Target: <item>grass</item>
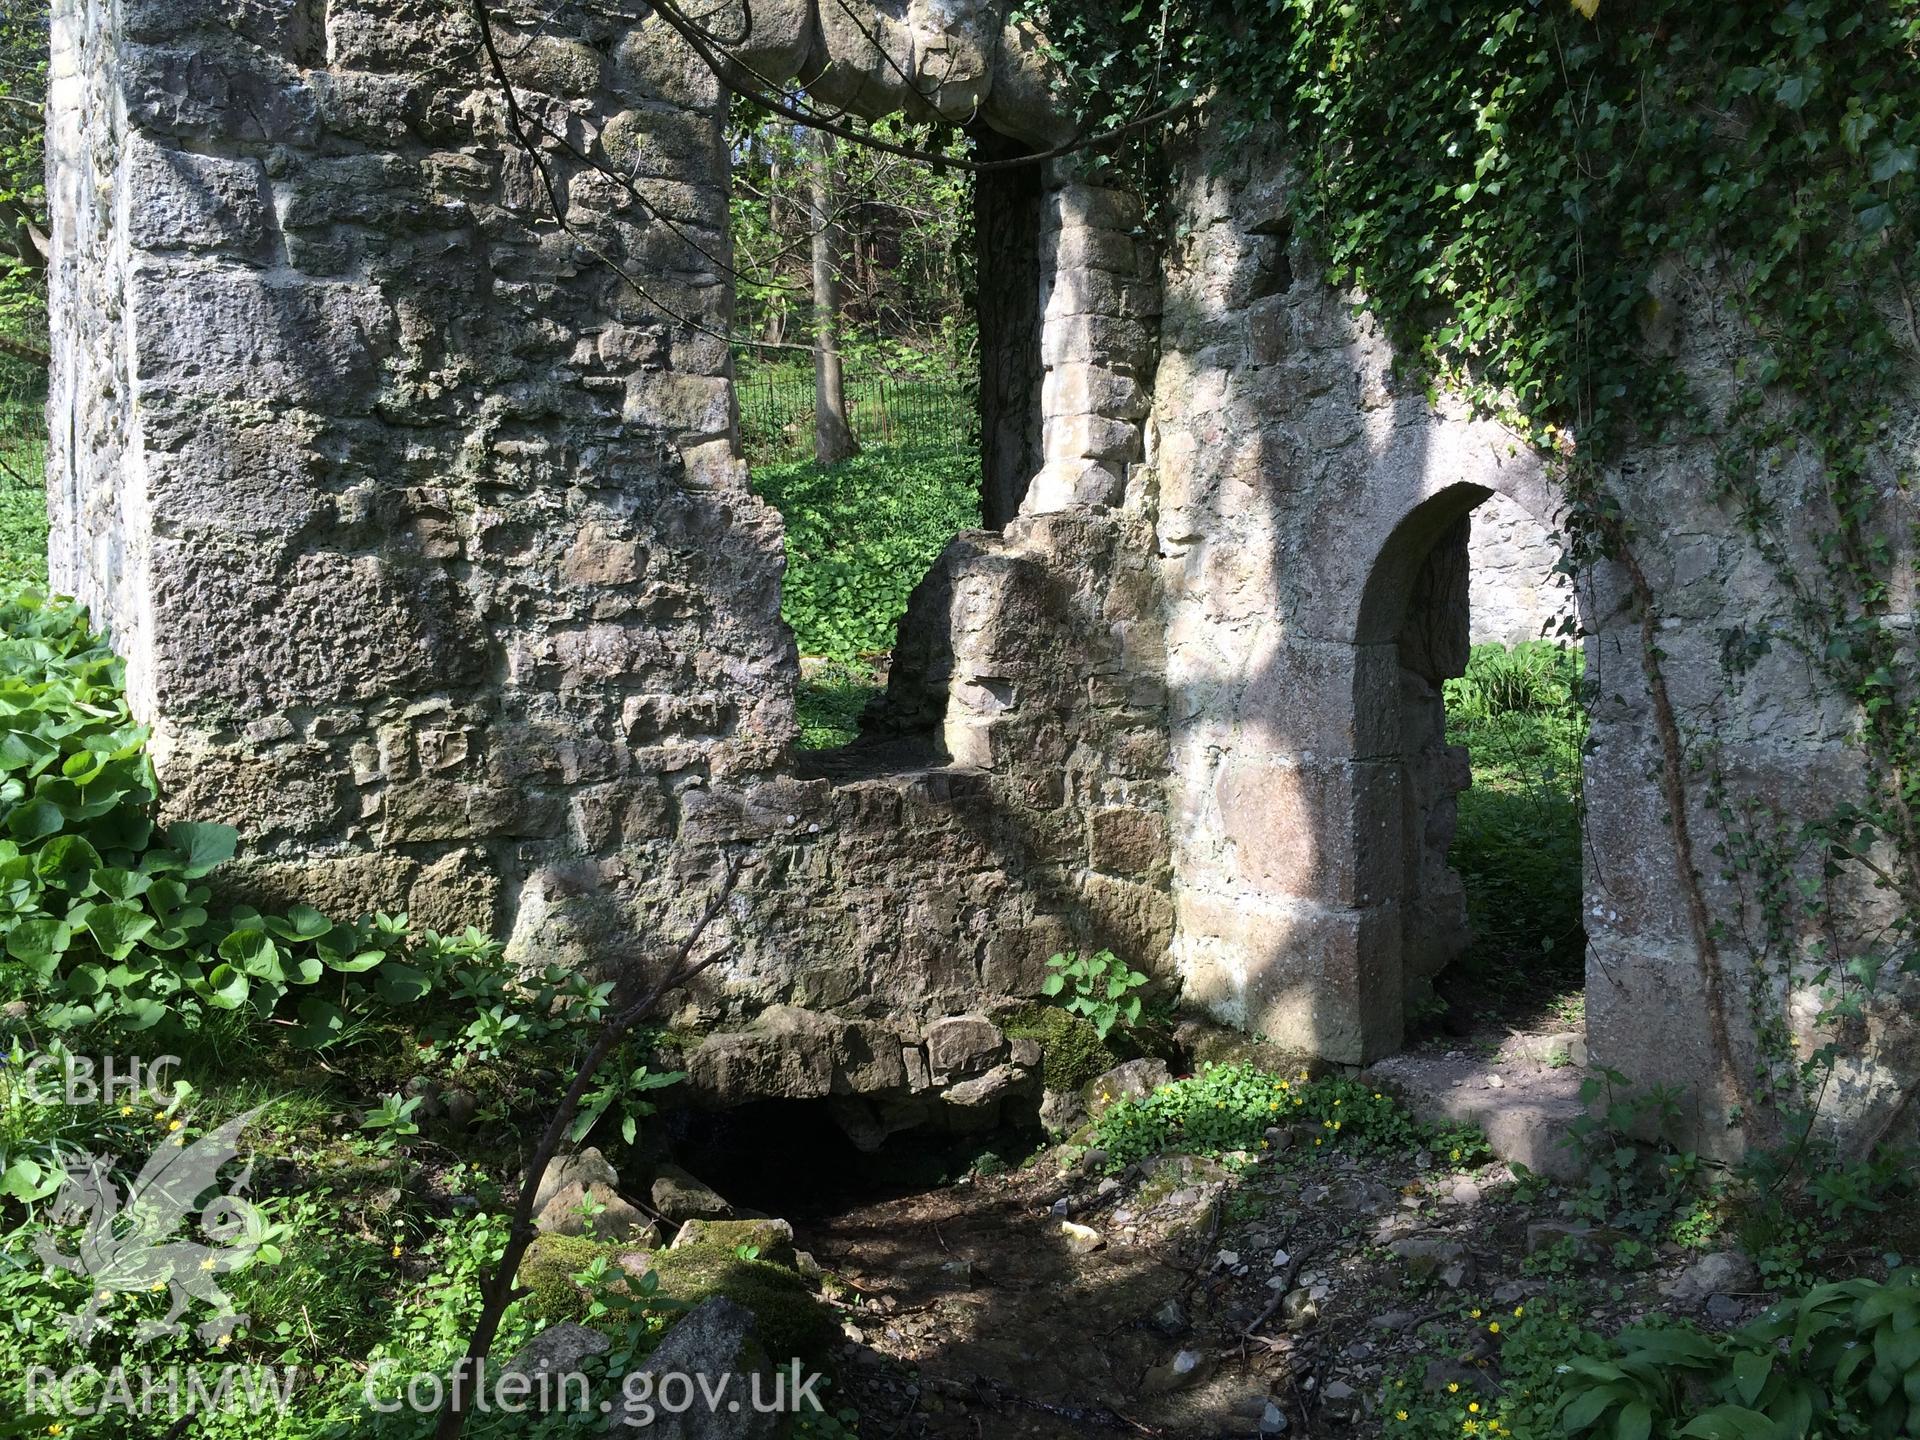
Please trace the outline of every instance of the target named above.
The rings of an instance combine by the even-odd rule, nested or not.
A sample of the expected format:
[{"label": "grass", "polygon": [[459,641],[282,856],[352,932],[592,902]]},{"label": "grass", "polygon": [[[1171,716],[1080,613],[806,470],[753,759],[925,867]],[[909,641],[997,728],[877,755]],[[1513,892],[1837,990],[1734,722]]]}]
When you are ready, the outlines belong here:
[{"label": "grass", "polygon": [[874,666],[863,661],[849,662],[829,661],[821,663],[801,680],[796,693],[796,709],[801,731],[800,748],[812,750],[835,748],[851,743],[859,735],[859,718],[866,707],[885,689]]},{"label": "grass", "polygon": [[1465,975],[1501,1000],[1539,1000],[1566,1022],[1565,992],[1583,981],[1581,753],[1588,726],[1581,699],[1581,654],[1543,641],[1509,648],[1498,644],[1475,647],[1466,676],[1446,683],[1449,742],[1469,748],[1473,785],[1459,797],[1458,826],[1450,858],[1465,885],[1473,944],[1461,967]]}]

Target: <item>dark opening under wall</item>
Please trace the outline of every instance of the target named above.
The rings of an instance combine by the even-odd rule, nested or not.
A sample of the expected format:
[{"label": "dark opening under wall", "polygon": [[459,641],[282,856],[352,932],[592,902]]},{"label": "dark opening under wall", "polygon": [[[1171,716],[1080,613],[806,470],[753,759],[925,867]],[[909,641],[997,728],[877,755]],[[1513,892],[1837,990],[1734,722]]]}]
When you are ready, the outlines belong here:
[{"label": "dark opening under wall", "polygon": [[954,1181],[976,1169],[992,1170],[1020,1162],[1045,1138],[1036,1126],[960,1136],[932,1126],[899,1133],[871,1152],[859,1149],[835,1120],[831,1101],[817,1100],[760,1100],[721,1111],[682,1109],[666,1116],[669,1143],[674,1159],[727,1199],[737,1209],[800,1218],[831,1214],[874,1196],[924,1190]]}]

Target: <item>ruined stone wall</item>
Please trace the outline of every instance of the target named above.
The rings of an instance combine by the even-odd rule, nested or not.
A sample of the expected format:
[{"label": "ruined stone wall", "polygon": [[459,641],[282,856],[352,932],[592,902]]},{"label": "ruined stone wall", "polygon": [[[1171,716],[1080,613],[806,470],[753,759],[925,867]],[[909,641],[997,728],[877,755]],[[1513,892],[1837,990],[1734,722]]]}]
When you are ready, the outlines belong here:
[{"label": "ruined stone wall", "polygon": [[[1559,528],[1558,500],[1540,461],[1500,427],[1396,384],[1390,351],[1359,296],[1329,286],[1288,231],[1285,158],[1196,155],[1183,167],[1153,417],[1161,552],[1166,556],[1177,962],[1193,999],[1234,1023],[1347,1062],[1370,1059],[1400,1044],[1407,1002],[1460,935],[1457,901],[1441,880],[1464,756],[1433,746],[1430,680],[1447,668],[1409,665],[1404,626],[1422,603],[1423,565],[1475,506],[1501,495],[1545,532]],[[1764,1060],[1754,1030],[1769,1012],[1792,1016],[1802,1055],[1828,1037],[1810,1031],[1812,963],[1783,976],[1752,891],[1722,877],[1728,830],[1709,780],[1794,822],[1815,817],[1861,782],[1851,713],[1789,643],[1731,656],[1728,637],[1789,633],[1793,596],[1717,498],[1708,441],[1630,455],[1606,479],[1636,523],[1632,544],[1655,595],[1655,640],[1687,758],[1694,867],[1714,927],[1731,1051],[1731,1085],[1713,1046],[1708,967],[1696,942],[1660,783],[1664,759],[1638,614],[1619,566],[1598,563],[1580,577],[1577,599],[1596,698],[1586,773],[1587,1021],[1593,1062],[1681,1090],[1693,1137],[1707,1149],[1737,1149],[1732,1096]],[[1846,1037],[1853,1056],[1825,1100],[1834,1121],[1869,1129],[1917,1064],[1912,1004],[1893,995]],[[1720,404],[1736,393],[1740,336],[1723,315],[1673,319],[1663,338]],[[1815,504],[1817,477],[1803,472],[1781,480],[1782,514]],[[1858,890],[1835,900],[1848,925],[1870,932],[1879,910]],[[1818,934],[1803,922],[1790,939],[1810,961]],[[1815,555],[1794,553],[1805,577],[1821,574]]]},{"label": "ruined stone wall", "polygon": [[[1444,744],[1437,687],[1464,662],[1468,514],[1497,493],[1551,531],[1559,502],[1539,459],[1498,426],[1395,384],[1389,350],[1359,300],[1326,284],[1289,230],[1285,166],[1277,156],[1183,157],[1166,255],[1147,242],[1137,201],[1045,169],[1031,231],[1039,381],[1037,468],[1002,532],[959,536],[913,599],[881,721],[845,755],[804,763],[793,751],[794,645],[779,619],[780,521],[753,493],[733,440],[723,107],[718,85],[662,24],[499,5],[502,42],[541,163],[514,141],[467,12],[397,0],[58,0],[50,148],[55,222],[53,579],[91,603],[125,653],[172,813],[239,824],[251,862],[233,894],[495,927],[522,958],[644,971],[730,859],[742,873],[718,940],[727,952],[675,1019],[711,1032],[688,1065],[708,1097],[825,1096],[865,1144],[930,1116],[979,1125],[1031,1090],[1034,1062],[982,1013],[1037,989],[1052,950],[1108,946],[1148,970],[1169,956],[1194,1003],[1284,1044],[1350,1063],[1391,1052],[1433,972],[1465,943],[1459,886],[1444,863],[1465,759]],[[1800,814],[1857,783],[1850,717],[1788,646],[1728,645],[1787,612],[1790,598],[1713,500],[1711,457],[1699,445],[1628,457],[1609,482],[1647,525],[1635,548],[1657,599],[1657,644],[1687,745],[1740,793]],[[1667,824],[1641,628],[1616,568],[1598,565],[1578,587],[1597,702],[1588,776],[1589,1049],[1598,1063],[1686,1088],[1703,1135],[1725,1136],[1704,1017],[1706,981]],[[828,6],[756,3],[746,63],[868,113],[935,111],[1041,146],[1061,136],[1035,37],[987,3]],[[1754,899],[1717,878],[1718,819],[1699,786],[1691,794],[1699,885],[1722,922],[1730,1010],[1759,995],[1806,1015],[1805,978],[1749,968]],[[1910,1006],[1863,1019],[1836,1102],[1870,1117],[1914,1064]],[[1701,376],[1731,377],[1733,349],[1711,315],[1667,335]]]},{"label": "ruined stone wall", "polygon": [[1562,548],[1548,529],[1514,502],[1495,492],[1472,511],[1469,557],[1471,597],[1471,639],[1473,644],[1497,643],[1509,645],[1546,638],[1566,642],[1573,636],[1578,621],[1571,578],[1555,571],[1562,560]]},{"label": "ruined stone wall", "polygon": [[[135,3],[93,13],[75,0],[55,17],[62,53],[91,47],[81,95],[55,97],[59,184],[82,184],[77,146],[116,205],[64,218],[55,267],[64,291],[114,287],[100,303],[62,302],[55,384],[54,581],[95,607],[129,658],[135,707],[150,717],[172,812],[240,824],[251,854],[301,863],[300,885],[324,901],[406,904],[429,924],[482,923],[553,883],[551,866],[611,866],[622,849],[671,844],[684,790],[763,773],[791,735],[792,645],[778,622],[779,529],[732,455],[724,326],[730,303],[719,87],[633,30],[604,25],[512,46],[530,112],[580,145],[620,155],[644,201],[581,164],[549,158],[570,230],[538,221],[546,182],[506,138],[468,16],[378,3],[301,4]],[[125,346],[124,385],[96,359],[102,334]],[[647,275],[647,297],[592,257],[597,249]]]},{"label": "ruined stone wall", "polygon": [[[781,524],[752,491],[733,437],[724,107],[718,83],[663,23],[610,21],[585,8],[496,4],[497,37],[541,162],[515,141],[468,10],[400,1],[64,0],[56,7],[54,583],[90,604],[126,655],[171,814],[239,825],[247,861],[228,898],[412,911],[421,924],[494,928],[517,957],[625,971],[651,965],[730,860],[742,868],[718,966],[676,1020],[716,1031],[714,1060],[694,1069],[728,1099],[829,1090],[875,1108],[863,1135],[924,1112],[931,1092],[995,1074],[954,1106],[972,1124],[1029,1078],[1011,1049],[983,1042],[968,1061],[906,1060],[933,1021],[1036,992],[1053,950],[1107,944],[1151,968],[1169,939],[1156,598],[1148,529],[1104,510],[1139,457],[1158,279],[1129,204],[1048,169],[1030,189],[1040,473],[1029,517],[956,544],[929,615],[942,663],[921,694],[920,736],[904,751],[875,746],[822,774],[793,755],[794,645],[780,619]],[[1032,144],[1059,137],[1030,32],[1002,29],[995,5],[909,6],[904,20],[856,6],[895,46],[916,95],[850,27],[806,4],[756,5],[747,62],[873,113],[926,104]],[[792,1068],[790,1038],[832,1031],[830,1063]]]}]

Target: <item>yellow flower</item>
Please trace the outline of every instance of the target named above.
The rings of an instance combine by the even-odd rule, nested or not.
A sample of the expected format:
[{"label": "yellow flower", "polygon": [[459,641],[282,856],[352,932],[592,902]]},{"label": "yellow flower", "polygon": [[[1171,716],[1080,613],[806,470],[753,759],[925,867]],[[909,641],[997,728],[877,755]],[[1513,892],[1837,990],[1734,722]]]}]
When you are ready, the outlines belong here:
[{"label": "yellow flower", "polygon": [[222,1333],[215,1342],[217,1347],[224,1348],[230,1344],[232,1337],[230,1333]]},{"label": "yellow flower", "polygon": [[155,1111],[153,1118],[156,1123],[164,1122],[167,1118],[166,1111]]},{"label": "yellow flower", "polygon": [[1332,1123],[1332,1128],[1336,1131],[1340,1130],[1342,1126],[1342,1122],[1336,1121]]},{"label": "yellow flower", "polygon": [[183,1122],[176,1120],[169,1122],[168,1129],[170,1133],[179,1131],[183,1126]]},{"label": "yellow flower", "polygon": [[1488,1329],[1489,1333],[1498,1335],[1501,1331],[1501,1324],[1497,1321],[1489,1322]]},{"label": "yellow flower", "polygon": [[1480,1410],[1479,1402],[1475,1401],[1469,1403],[1468,1410],[1470,1414],[1478,1414]]},{"label": "yellow flower", "polygon": [[1398,1421],[1404,1422],[1409,1418],[1408,1413],[1405,1409],[1399,1409],[1394,1412],[1394,1418]]},{"label": "yellow flower", "polygon": [[104,1289],[97,1292],[96,1299],[101,1302],[110,1302],[112,1298],[112,1292]]},{"label": "yellow flower", "polygon": [[1447,1386],[1448,1393],[1457,1393],[1459,1389],[1459,1382],[1449,1382]]},{"label": "yellow flower", "polygon": [[1524,1314],[1524,1306],[1516,1306],[1512,1313],[1515,1318],[1521,1318]]},{"label": "yellow flower", "polygon": [[59,1436],[65,1433],[65,1427],[58,1422],[54,1422],[47,1427],[46,1433],[51,1436]]},{"label": "yellow flower", "polygon": [[1279,1107],[1278,1102],[1270,1102],[1269,1107],[1269,1111],[1277,1111]]},{"label": "yellow flower", "polygon": [[217,1262],[214,1257],[210,1256],[200,1263],[200,1268],[204,1271],[212,1271],[216,1268]]},{"label": "yellow flower", "polygon": [[156,1292],[164,1291],[166,1288],[166,1281],[156,1281],[150,1288],[151,1291]]},{"label": "yellow flower", "polygon": [[124,1105],[120,1107],[119,1114],[124,1117],[129,1116],[133,1113],[133,1106],[129,1105]]},{"label": "yellow flower", "polygon": [[1340,1098],[1336,1098],[1332,1103],[1337,1107],[1343,1103]]},{"label": "yellow flower", "polygon": [[1315,1137],[1314,1143],[1315,1147],[1323,1145],[1323,1139],[1320,1137]]},{"label": "yellow flower", "polygon": [[1478,1422],[1471,1420],[1465,1420],[1462,1425],[1462,1429],[1464,1433],[1473,1434],[1478,1432],[1479,1427]]},{"label": "yellow flower", "polygon": [[403,1253],[403,1246],[396,1244],[391,1247],[391,1254],[393,1258],[400,1258]]},{"label": "yellow flower", "polygon": [[1481,1318],[1482,1312],[1481,1308],[1474,1308],[1470,1310],[1470,1318],[1477,1319]]},{"label": "yellow flower", "polygon": [[1382,1100],[1384,1097],[1381,1092],[1374,1092],[1372,1098],[1376,1100]]},{"label": "yellow flower", "polygon": [[1461,1157],[1461,1151],[1455,1147],[1450,1153],[1450,1159],[1457,1162]]}]

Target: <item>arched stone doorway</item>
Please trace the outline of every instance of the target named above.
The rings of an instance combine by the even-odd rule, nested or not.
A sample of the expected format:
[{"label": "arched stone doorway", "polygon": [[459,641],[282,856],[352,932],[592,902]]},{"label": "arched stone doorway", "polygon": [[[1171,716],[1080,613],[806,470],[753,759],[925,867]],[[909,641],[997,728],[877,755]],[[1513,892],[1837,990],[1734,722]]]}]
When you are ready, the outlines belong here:
[{"label": "arched stone doorway", "polygon": [[[1210,689],[1175,718],[1175,812],[1181,819],[1176,953],[1193,998],[1213,1013],[1284,1046],[1355,1065],[1395,1052],[1404,1041],[1409,1004],[1468,943],[1463,892],[1447,861],[1455,796],[1468,783],[1465,755],[1447,745],[1442,685],[1466,668],[1469,648],[1469,515],[1496,493],[1551,530],[1559,510],[1538,463],[1495,426],[1433,415],[1409,401],[1397,435],[1369,455],[1362,482],[1331,505],[1323,497],[1276,492],[1237,562],[1271,591],[1266,614],[1234,622],[1240,653],[1227,651],[1224,624],[1211,629],[1228,681],[1209,676]],[[1175,634],[1187,621],[1175,591]]]}]

